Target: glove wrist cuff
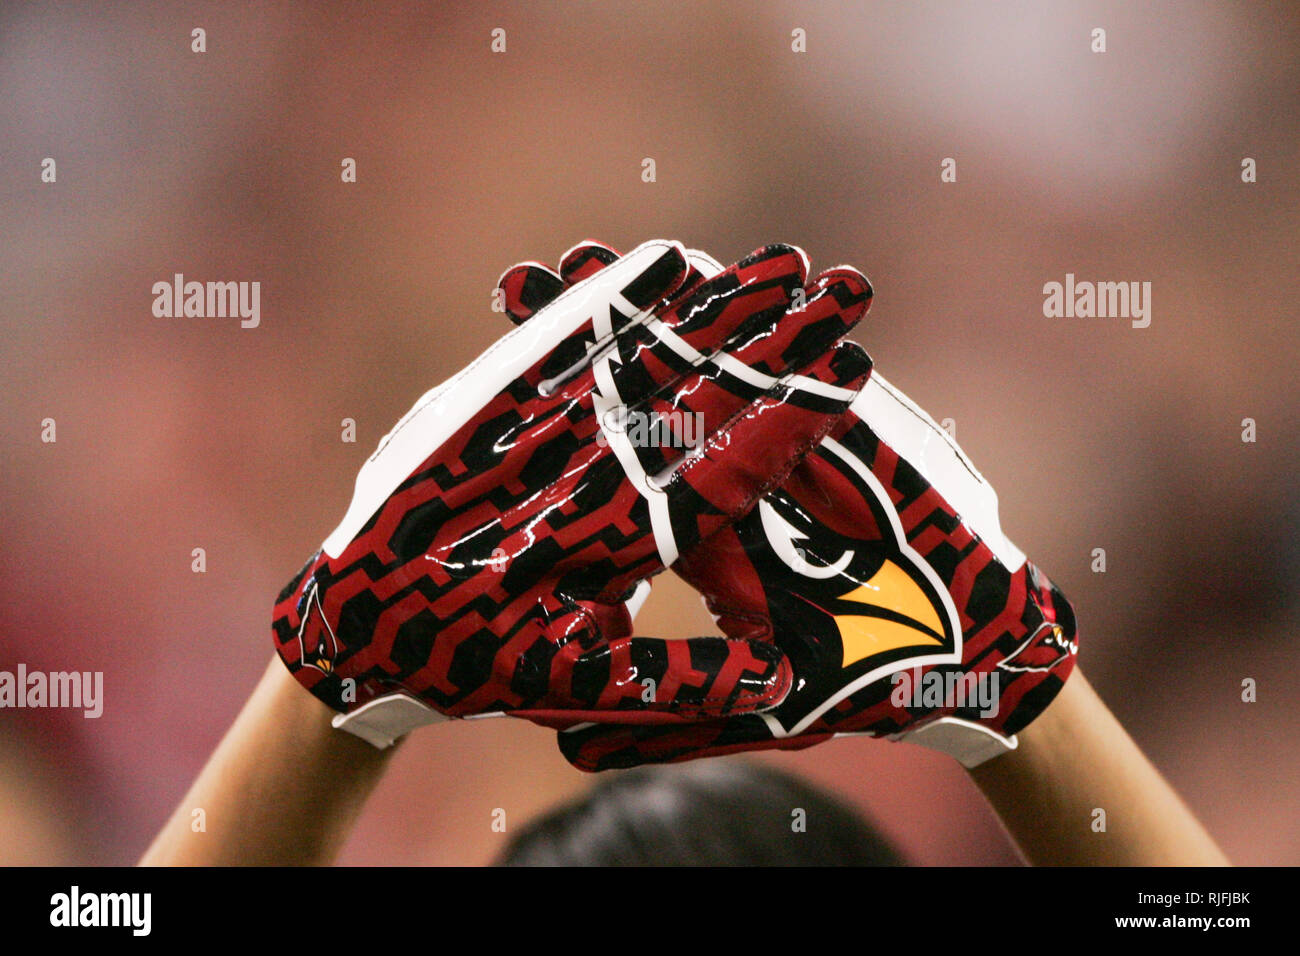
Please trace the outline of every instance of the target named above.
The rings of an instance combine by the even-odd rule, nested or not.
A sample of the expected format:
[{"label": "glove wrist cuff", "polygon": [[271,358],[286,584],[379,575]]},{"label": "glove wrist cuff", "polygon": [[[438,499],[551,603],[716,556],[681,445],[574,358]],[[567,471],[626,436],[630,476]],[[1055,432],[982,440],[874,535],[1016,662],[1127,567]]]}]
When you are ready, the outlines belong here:
[{"label": "glove wrist cuff", "polygon": [[399,691],[375,698],[347,713],[336,715],[331,722],[334,728],[346,731],[366,741],[378,749],[387,749],[403,736],[416,728],[450,719],[407,693]]},{"label": "glove wrist cuff", "polygon": [[1018,742],[1015,736],[1004,736],[981,724],[951,716],[944,716],[917,727],[889,737],[892,741],[905,741],[923,746],[952,756],[966,768],[971,769],[987,761],[1017,748]]}]

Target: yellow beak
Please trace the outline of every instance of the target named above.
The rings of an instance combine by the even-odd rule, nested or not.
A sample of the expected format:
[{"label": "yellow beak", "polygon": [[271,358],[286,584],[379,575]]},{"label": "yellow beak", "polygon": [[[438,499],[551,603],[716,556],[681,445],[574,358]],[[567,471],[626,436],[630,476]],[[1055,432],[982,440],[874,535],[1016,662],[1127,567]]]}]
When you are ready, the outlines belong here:
[{"label": "yellow beak", "polygon": [[879,570],[866,584],[843,596],[841,600],[887,609],[910,619],[916,626],[867,614],[834,616],[842,638],[844,667],[877,654],[905,647],[941,646],[943,642],[921,627],[942,635],[944,630],[939,611],[924,590],[897,564],[886,560]]}]

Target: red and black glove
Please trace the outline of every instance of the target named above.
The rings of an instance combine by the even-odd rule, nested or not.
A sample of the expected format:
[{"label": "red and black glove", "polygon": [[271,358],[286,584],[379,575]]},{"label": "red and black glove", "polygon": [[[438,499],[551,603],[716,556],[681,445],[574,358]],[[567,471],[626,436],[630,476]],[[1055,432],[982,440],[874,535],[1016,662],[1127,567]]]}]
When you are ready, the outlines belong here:
[{"label": "red and black glove", "polygon": [[[875,371],[843,420],[751,513],[683,556],[673,569],[701,593],[724,633],[734,638],[775,644],[793,665],[794,685],[780,706],[765,711],[673,727],[614,727],[597,724],[560,733],[560,748],[575,765],[594,770],[769,748],[801,749],[843,733],[907,739],[948,752],[970,767],[1015,746],[1015,735],[1050,703],[1073,668],[1077,648],[1073,610],[1062,594],[1000,531],[995,493],[947,433]],[[559,291],[572,268],[563,265],[559,277],[532,263],[513,269],[514,287]],[[571,252],[565,263],[613,263],[617,254],[594,242]],[[506,310],[518,317],[544,305],[544,293],[524,300],[507,294]]]},{"label": "red and black glove", "polygon": [[[335,723],[383,747],[412,727],[435,719],[507,712],[559,727],[582,721],[666,722],[744,712],[776,703],[787,694],[792,672],[778,648],[767,642],[713,636],[674,642],[632,636],[627,602],[640,583],[743,514],[833,427],[869,374],[870,361],[858,347],[836,342],[864,313],[869,295],[865,279],[850,271],[806,285],[807,258],[791,246],[769,246],[702,283],[677,243],[654,240],[569,288],[453,378],[426,394],[386,437],[358,475],[354,498],[342,522],[278,597],[272,632],[278,653],[300,682],[341,714]],[[690,442],[636,442],[634,426],[645,420],[694,425]],[[701,364],[725,340],[730,352]],[[792,296],[809,304],[792,311]]]}]

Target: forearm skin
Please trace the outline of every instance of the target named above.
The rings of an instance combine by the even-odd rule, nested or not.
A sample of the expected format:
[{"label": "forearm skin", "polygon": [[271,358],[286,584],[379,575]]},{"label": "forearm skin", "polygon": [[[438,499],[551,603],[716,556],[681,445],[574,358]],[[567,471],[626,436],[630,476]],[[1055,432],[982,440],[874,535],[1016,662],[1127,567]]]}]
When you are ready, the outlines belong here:
[{"label": "forearm skin", "polygon": [[141,859],[140,865],[224,866],[229,865],[320,865],[333,863],[368,796],[377,784],[395,749],[379,750],[330,724],[333,712],[304,689],[293,678],[280,661],[273,659],[253,694],[182,801]]},{"label": "forearm skin", "polygon": [[[1077,669],[1051,706],[1019,735],[1019,748],[969,771],[1029,863],[1036,865],[1225,866],[1230,862],[1184,803],[1137,746]],[[1104,810],[1105,829],[1100,831],[1098,810]]]}]

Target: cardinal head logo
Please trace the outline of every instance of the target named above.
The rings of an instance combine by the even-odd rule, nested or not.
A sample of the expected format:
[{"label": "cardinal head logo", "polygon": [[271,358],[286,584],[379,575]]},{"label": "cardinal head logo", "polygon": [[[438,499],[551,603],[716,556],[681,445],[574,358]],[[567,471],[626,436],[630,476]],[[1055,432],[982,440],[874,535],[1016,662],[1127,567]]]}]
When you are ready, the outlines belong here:
[{"label": "cardinal head logo", "polygon": [[[933,567],[909,544],[887,490],[853,450],[827,438],[815,453],[839,473],[832,482],[854,506],[856,516],[835,522],[835,511],[824,504],[816,514],[794,494],[782,489],[761,501],[749,530],[747,549],[760,565],[768,606],[781,632],[803,635],[804,646],[791,652],[806,659],[802,673],[815,673],[830,685],[859,687],[899,670],[917,666],[960,662],[962,641],[959,618],[948,589]],[[862,520],[861,507],[870,509],[872,521]],[[852,529],[853,535],[838,532],[837,525]]]}]

